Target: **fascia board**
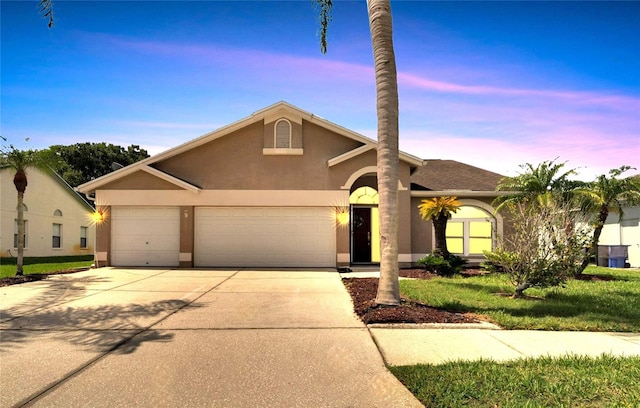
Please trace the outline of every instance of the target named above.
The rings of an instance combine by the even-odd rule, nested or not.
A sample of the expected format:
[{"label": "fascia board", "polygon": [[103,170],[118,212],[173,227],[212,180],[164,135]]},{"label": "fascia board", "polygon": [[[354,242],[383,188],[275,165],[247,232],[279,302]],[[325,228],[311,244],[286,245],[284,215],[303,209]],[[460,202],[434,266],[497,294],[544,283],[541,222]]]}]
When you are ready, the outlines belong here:
[{"label": "fascia board", "polygon": [[75,188],[75,190],[84,194],[88,194],[98,188],[115,180],[126,176],[134,173],[144,166],[144,162],[150,158],[147,158],[142,161],[135,163],[107,174],[96,179],[80,185]]},{"label": "fascia board", "polygon": [[369,151],[375,149],[375,145],[371,144],[367,144],[352,150],[330,159],[327,162],[329,167],[332,167],[338,164],[351,159],[359,155]]},{"label": "fascia board", "polygon": [[140,170],[144,171],[152,175],[170,183],[182,188],[194,192],[198,192],[202,190],[200,188],[189,183],[174,177],[168,174],[154,168],[147,166],[143,166]]},{"label": "fascia board", "polygon": [[411,197],[424,198],[430,198],[446,196],[455,196],[460,198],[467,197],[497,197],[509,194],[509,192],[499,191],[485,191],[463,190],[441,190],[439,191],[411,191]]}]

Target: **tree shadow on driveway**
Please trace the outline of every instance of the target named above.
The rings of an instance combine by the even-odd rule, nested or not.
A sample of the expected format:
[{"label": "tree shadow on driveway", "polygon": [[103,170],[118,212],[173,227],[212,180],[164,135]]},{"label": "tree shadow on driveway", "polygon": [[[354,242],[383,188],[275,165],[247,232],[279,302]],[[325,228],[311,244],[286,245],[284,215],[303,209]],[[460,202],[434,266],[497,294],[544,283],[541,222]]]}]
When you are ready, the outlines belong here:
[{"label": "tree shadow on driveway", "polygon": [[156,324],[175,312],[187,306],[194,307],[200,306],[183,299],[166,299],[149,302],[121,304],[106,304],[73,306],[68,303],[99,294],[108,293],[110,289],[95,291],[90,288],[110,282],[108,277],[87,276],[56,281],[39,282],[32,297],[26,296],[24,301],[19,301],[8,307],[0,309],[0,355],[15,349],[35,345],[40,341],[64,341],[88,351],[101,353],[111,351],[121,354],[133,353],[143,342],[155,341],[167,342],[172,340],[174,334],[151,328]]}]

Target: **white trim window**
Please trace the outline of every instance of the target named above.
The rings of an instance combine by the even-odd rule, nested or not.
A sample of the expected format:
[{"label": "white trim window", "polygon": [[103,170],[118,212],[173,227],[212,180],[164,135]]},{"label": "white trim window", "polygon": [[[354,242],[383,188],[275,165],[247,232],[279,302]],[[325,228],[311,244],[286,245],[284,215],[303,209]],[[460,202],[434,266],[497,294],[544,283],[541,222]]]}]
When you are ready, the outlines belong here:
[{"label": "white trim window", "polygon": [[292,128],[291,124],[288,120],[284,119],[280,119],[275,123],[274,130],[274,147],[277,149],[290,149],[292,146]]},{"label": "white trim window", "polygon": [[84,226],[81,226],[80,229],[80,248],[82,249],[86,249],[88,246],[87,236],[88,232],[88,227]]},{"label": "white trim window", "polygon": [[273,132],[273,147],[267,147],[263,148],[263,155],[281,155],[290,156],[303,155],[303,151],[302,147],[293,148],[293,127],[291,122],[288,119],[282,118],[275,121]]},{"label": "white trim window", "polygon": [[[13,245],[14,249],[17,249],[18,243],[18,222],[16,218],[14,221],[14,226]],[[25,250],[28,246],[28,220],[24,220],[24,248]]]},{"label": "white trim window", "polygon": [[483,255],[484,250],[491,251],[493,248],[493,243],[495,227],[495,221],[485,210],[478,207],[462,205],[456,213],[452,214],[452,218],[448,221],[446,230],[447,248],[451,253],[464,256],[477,255]]},{"label": "white trim window", "polygon": [[63,248],[62,247],[62,224],[54,223],[52,225],[52,248],[57,249]]}]

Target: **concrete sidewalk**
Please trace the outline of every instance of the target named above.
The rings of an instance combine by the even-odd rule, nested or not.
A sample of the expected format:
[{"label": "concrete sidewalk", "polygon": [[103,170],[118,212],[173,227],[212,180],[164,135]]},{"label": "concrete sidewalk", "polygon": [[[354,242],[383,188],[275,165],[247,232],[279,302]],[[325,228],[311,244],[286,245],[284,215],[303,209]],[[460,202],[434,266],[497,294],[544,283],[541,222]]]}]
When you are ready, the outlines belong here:
[{"label": "concrete sidewalk", "polygon": [[103,407],[121,406],[240,407],[417,407],[422,406],[386,368],[368,330],[355,316],[349,296],[335,271],[166,270],[101,268],[67,275],[52,276],[48,280],[0,288],[0,372],[3,378],[0,406],[80,406]]},{"label": "concrete sidewalk", "polygon": [[640,333],[567,332],[485,329],[473,328],[457,328],[452,324],[449,329],[435,328],[411,328],[374,326],[369,329],[388,365],[440,364],[451,361],[487,359],[498,361],[505,361],[529,357],[577,355],[598,356],[605,354],[624,356],[640,356]]}]

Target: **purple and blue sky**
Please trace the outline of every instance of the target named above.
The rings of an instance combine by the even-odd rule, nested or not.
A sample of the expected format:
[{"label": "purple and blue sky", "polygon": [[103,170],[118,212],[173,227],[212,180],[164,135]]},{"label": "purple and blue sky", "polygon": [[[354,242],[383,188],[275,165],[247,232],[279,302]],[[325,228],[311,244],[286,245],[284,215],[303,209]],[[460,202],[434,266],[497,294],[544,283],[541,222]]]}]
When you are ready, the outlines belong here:
[{"label": "purple and blue sky", "polygon": [[[19,148],[43,148],[53,144],[103,141],[121,145],[137,144],[155,154],[249,115],[255,111],[282,100],[369,137],[376,139],[375,83],[365,0],[335,2],[327,55],[320,54],[317,13],[310,1],[137,1],[133,2],[53,0],[57,25],[50,30],[38,13],[37,0],[2,1],[1,6],[1,105],[0,134]],[[586,180],[624,164],[640,168],[640,1],[604,2],[512,2],[392,1],[400,102],[400,149],[425,159],[453,159],[507,175],[518,174],[520,164],[559,158]]]}]

